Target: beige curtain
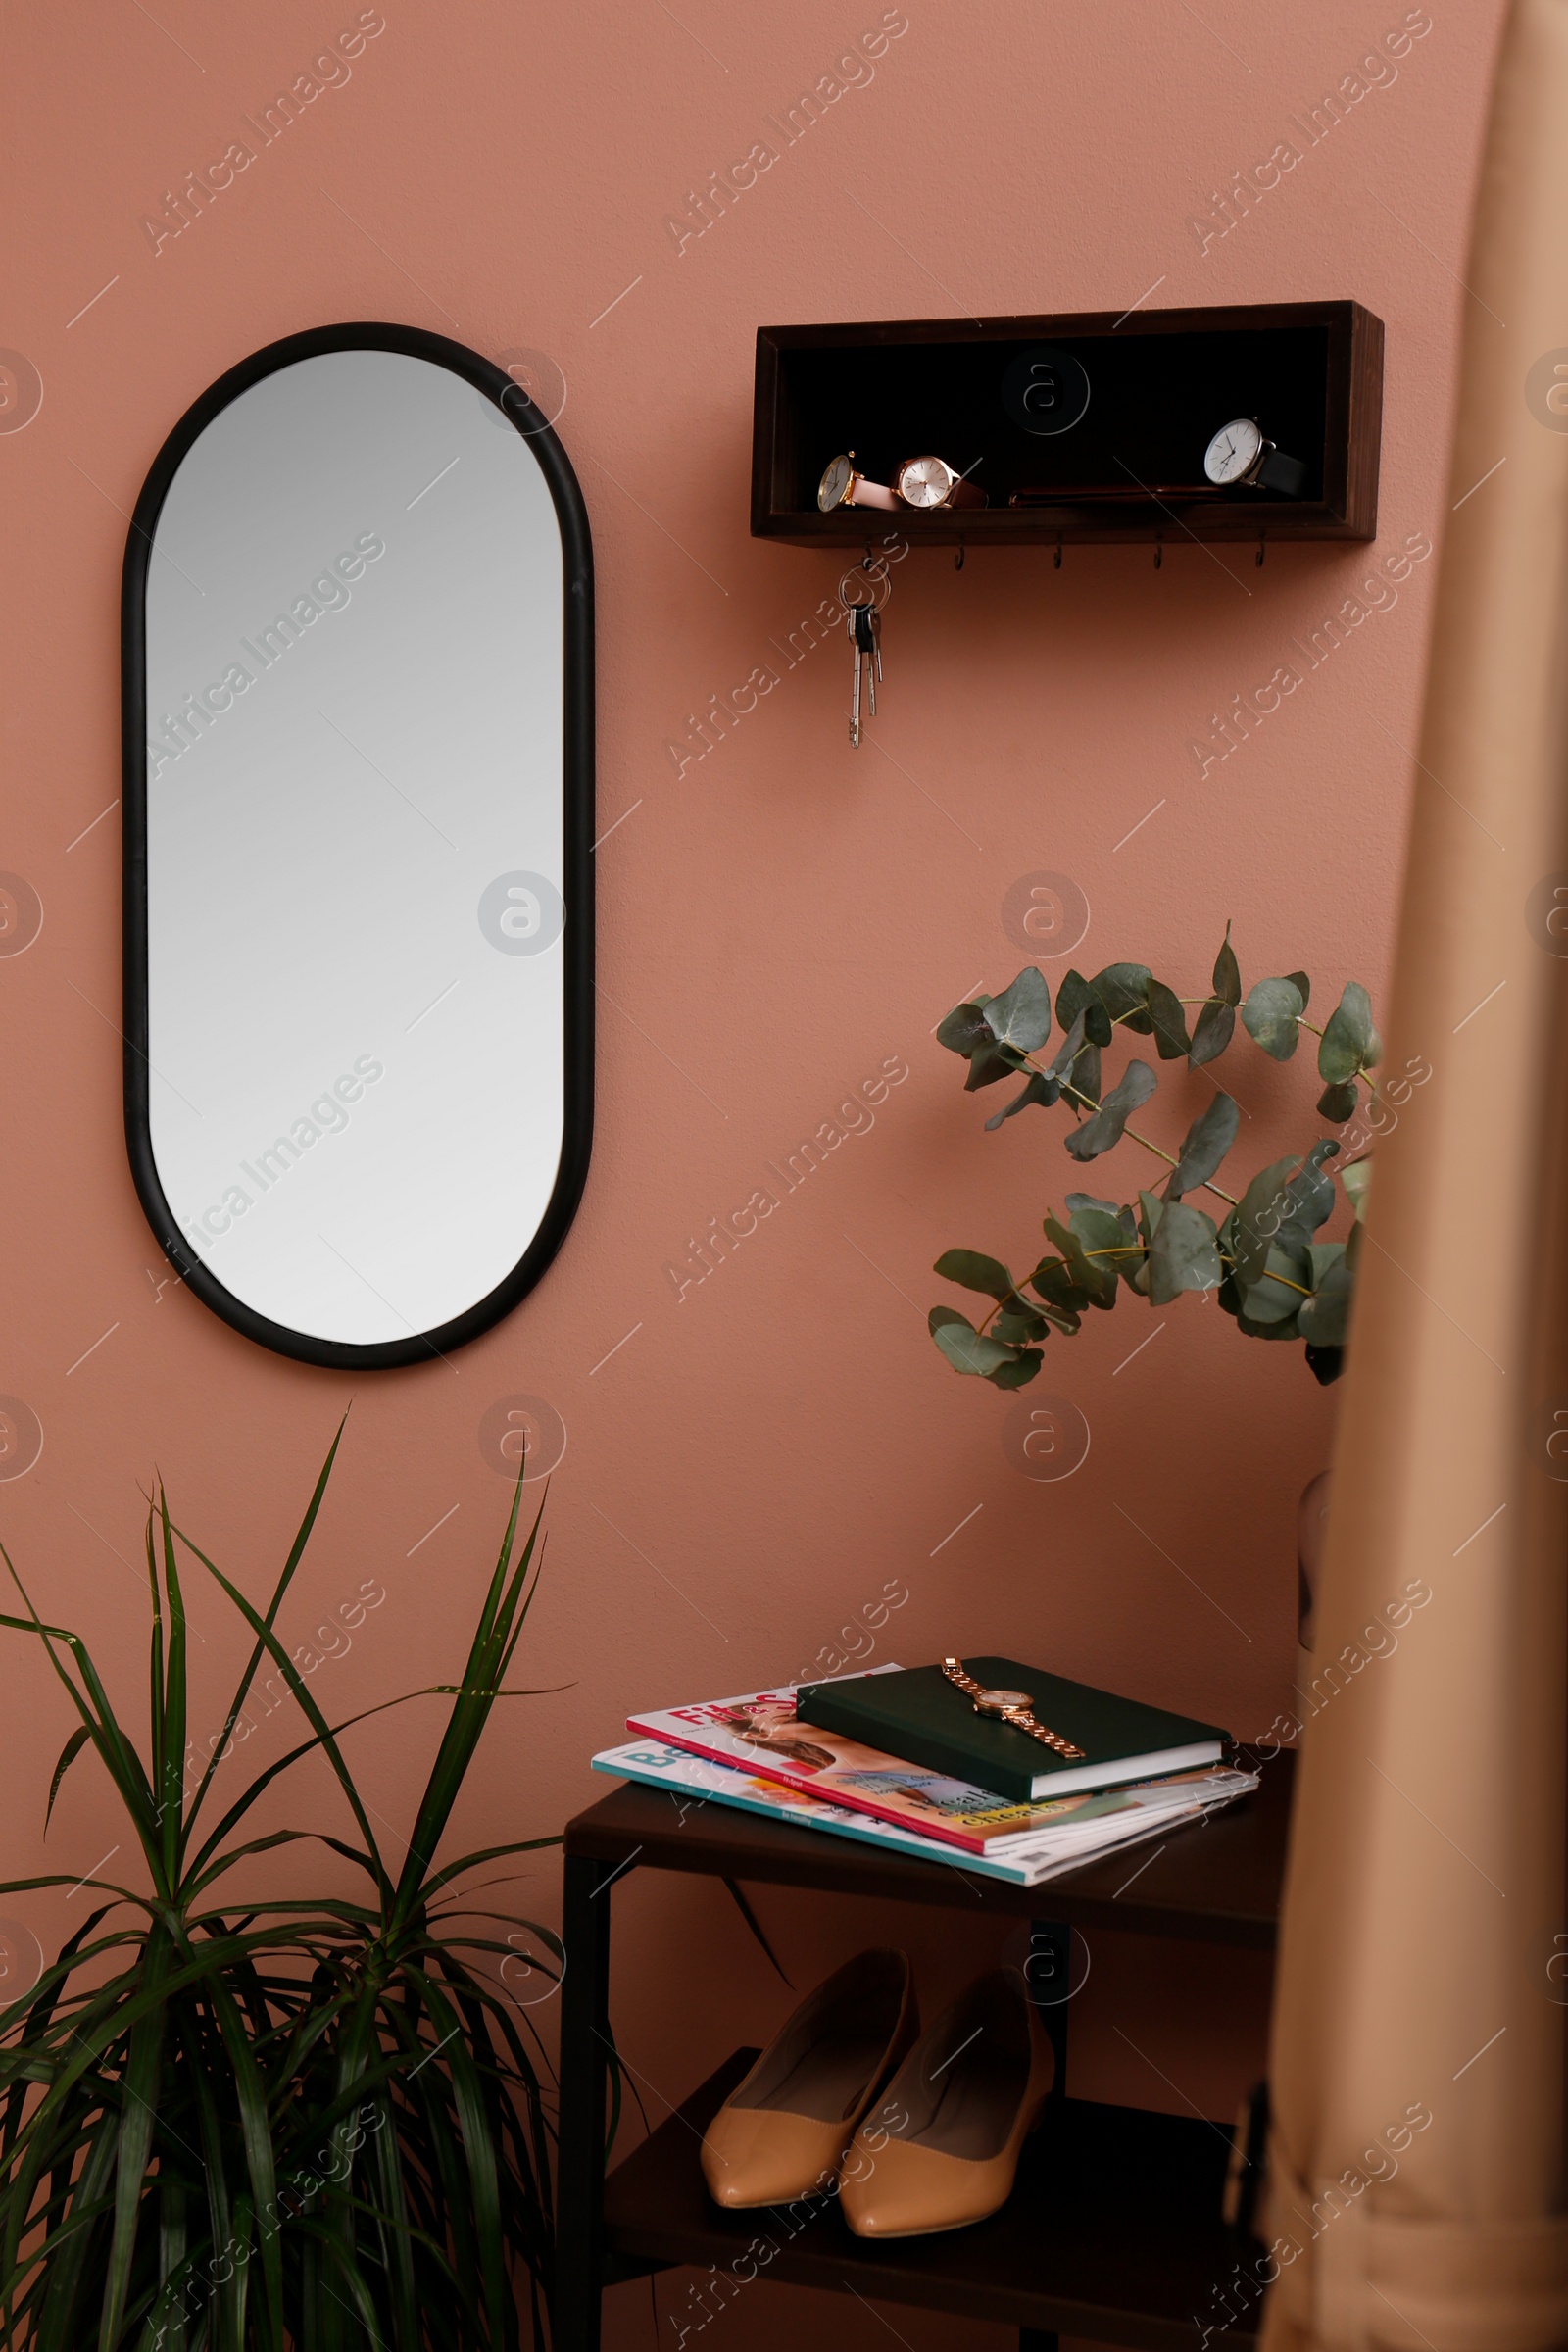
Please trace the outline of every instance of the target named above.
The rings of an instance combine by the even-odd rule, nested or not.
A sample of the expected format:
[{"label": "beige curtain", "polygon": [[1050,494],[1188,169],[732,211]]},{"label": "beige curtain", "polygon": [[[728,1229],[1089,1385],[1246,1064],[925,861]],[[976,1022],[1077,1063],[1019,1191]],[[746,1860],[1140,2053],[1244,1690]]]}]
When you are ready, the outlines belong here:
[{"label": "beige curtain", "polygon": [[[1568,0],[1516,0],[1505,26],[1463,295],[1463,373],[1454,461],[1442,527],[1441,575],[1386,1055],[1389,1129],[1378,1145],[1348,1371],[1343,1388],[1315,1655],[1321,1701],[1303,1736],[1273,2034],[1264,2345],[1519,2352],[1568,2345],[1568,2224],[1564,2217],[1564,2049],[1568,1974],[1564,1850],[1568,1726]],[[1360,889],[1353,841],[1341,844],[1347,891]]]}]

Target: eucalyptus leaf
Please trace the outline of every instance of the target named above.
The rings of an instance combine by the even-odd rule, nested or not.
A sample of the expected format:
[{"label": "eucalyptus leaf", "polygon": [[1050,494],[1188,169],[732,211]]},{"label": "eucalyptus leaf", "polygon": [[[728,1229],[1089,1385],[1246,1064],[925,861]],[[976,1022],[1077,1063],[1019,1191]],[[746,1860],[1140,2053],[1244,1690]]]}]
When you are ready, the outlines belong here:
[{"label": "eucalyptus leaf", "polygon": [[[1059,1251],[1071,1280],[1074,1293],[1086,1304],[1104,1311],[1113,1306],[1118,1286],[1114,1261],[1091,1258],[1078,1233],[1069,1225],[1063,1226],[1051,1214],[1045,1220],[1045,1232]],[[1038,1278],[1033,1286],[1045,1295]]]},{"label": "eucalyptus leaf", "polygon": [[1065,1139],[1065,1149],[1075,1159],[1083,1162],[1098,1156],[1120,1141],[1129,1116],[1154,1094],[1157,1084],[1155,1073],[1146,1062],[1131,1060],[1118,1085],[1101,1100],[1098,1111]]},{"label": "eucalyptus leaf", "polygon": [[973,1091],[998,1081],[1022,1065],[1022,1055],[1015,1050],[1000,1043],[991,1027],[986,1008],[994,1002],[988,998],[961,1004],[945,1016],[936,1031],[937,1040],[953,1052],[968,1056],[970,1067],[964,1091]]},{"label": "eucalyptus leaf", "polygon": [[964,1091],[971,1092],[995,1083],[1020,1070],[1023,1065],[1022,1055],[1012,1047],[998,1044],[979,1052],[972,1057]]},{"label": "eucalyptus leaf", "polygon": [[1320,1385],[1329,1385],[1340,1377],[1344,1366],[1344,1348],[1335,1347],[1321,1347],[1308,1343],[1304,1349],[1304,1358],[1307,1366]]},{"label": "eucalyptus leaf", "polygon": [[1085,1044],[1074,1057],[1068,1075],[1063,1082],[1063,1091],[1081,1099],[1084,1104],[1099,1106],[1102,1083],[1102,1050],[1097,1044]]},{"label": "eucalyptus leaf", "polygon": [[1326,1263],[1319,1264],[1319,1246],[1312,1248],[1314,1280],[1312,1298],[1300,1304],[1297,1325],[1302,1338],[1316,1347],[1338,1348],[1344,1346],[1354,1290],[1354,1273],[1346,1260],[1344,1245],[1331,1245],[1322,1251]]},{"label": "eucalyptus leaf", "polygon": [[1137,1230],[1143,1244],[1144,1253],[1140,1263],[1124,1265],[1123,1274],[1130,1287],[1141,1296],[1148,1297],[1150,1288],[1150,1261],[1152,1240],[1163,1212],[1164,1203],[1155,1196],[1146,1191],[1140,1191]]},{"label": "eucalyptus leaf", "polygon": [[1063,1030],[1069,1030],[1079,1012],[1084,1011],[1086,1022],[1084,1033],[1089,1042],[1102,1048],[1110,1045],[1112,1032],[1109,1014],[1096,989],[1074,969],[1070,969],[1059,984],[1056,999],[1056,1020]]},{"label": "eucalyptus leaf", "polygon": [[1383,1048],[1373,1023],[1370,1000],[1366,991],[1358,982],[1347,983],[1339,1004],[1327,1023],[1319,1046],[1318,1064],[1319,1074],[1331,1085],[1348,1081],[1359,1071],[1377,1066]]},{"label": "eucalyptus leaf", "polygon": [[1089,1243],[1089,1230],[1080,1220],[1079,1211],[1097,1211],[1106,1220],[1114,1222],[1114,1236],[1108,1224],[1096,1228],[1099,1246],[1106,1252],[1114,1250],[1115,1254],[1103,1254],[1098,1262],[1116,1265],[1122,1279],[1133,1289],[1140,1288],[1135,1278],[1143,1266],[1145,1254],[1134,1210],[1126,1203],[1121,1204],[1074,1191],[1065,1196],[1070,1227]]},{"label": "eucalyptus leaf", "polygon": [[1301,1037],[1299,1019],[1305,1008],[1305,1000],[1295,977],[1260,979],[1249,994],[1241,1016],[1250,1036],[1273,1058],[1283,1062],[1293,1057]]},{"label": "eucalyptus leaf", "polygon": [[1083,1196],[1069,1197],[1069,1229],[1078,1239],[1087,1257],[1101,1269],[1118,1273],[1143,1255],[1141,1249],[1129,1235],[1114,1207],[1096,1204],[1072,1207],[1072,1197],[1082,1200]]},{"label": "eucalyptus leaf", "polygon": [[1082,1312],[1092,1303],[1089,1295],[1075,1280],[1069,1266],[1058,1257],[1042,1260],[1026,1279],[1028,1284],[1047,1304],[1051,1317],[1058,1329],[1074,1334],[1080,1326]]},{"label": "eucalyptus leaf", "polygon": [[1058,1082],[1064,1079],[1084,1048],[1087,1017],[1087,1007],[1081,1006],[1067,1028],[1063,1042],[1049,1066],[1049,1075]]},{"label": "eucalyptus leaf", "polygon": [[1004,1392],[1016,1390],[1026,1385],[1036,1377],[1043,1359],[1038,1349],[1022,1349],[1006,1363],[998,1366],[984,1376],[997,1388]]},{"label": "eucalyptus leaf", "polygon": [[1117,1263],[1123,1283],[1140,1295],[1148,1296],[1147,1250],[1143,1243],[1136,1214],[1128,1203],[1117,1208],[1117,1218],[1127,1243],[1132,1246],[1132,1252],[1121,1257]]},{"label": "eucalyptus leaf", "polygon": [[954,1249],[944,1252],[932,1269],[942,1278],[1001,1300],[1013,1297],[1016,1285],[1006,1267],[990,1255],[963,1249]]},{"label": "eucalyptus leaf", "polygon": [[939,1023],[935,1032],[938,1042],[966,1059],[979,1048],[995,1042],[983,1005],[979,1002],[968,1001],[956,1005]]},{"label": "eucalyptus leaf", "polygon": [[1303,1010],[1309,1003],[1311,986],[1308,976],[1303,971],[1297,971],[1285,976],[1297,987],[1301,998]]},{"label": "eucalyptus leaf", "polygon": [[1191,1066],[1201,1066],[1218,1057],[1230,1044],[1234,1031],[1235,1005],[1212,997],[1203,1004],[1194,1028],[1189,1057]]},{"label": "eucalyptus leaf", "polygon": [[1024,1108],[1036,1104],[1048,1106],[1059,1099],[1060,1087],[1058,1080],[1042,1073],[1032,1072],[1018,1095],[985,1122],[986,1132],[993,1132]]},{"label": "eucalyptus leaf", "polygon": [[1004,1311],[997,1316],[991,1328],[991,1335],[1004,1344],[1017,1346],[1042,1340],[1049,1334],[1050,1324],[1044,1316],[1033,1312],[1017,1313]]},{"label": "eucalyptus leaf", "polygon": [[1332,1084],[1324,1089],[1315,1106],[1319,1115],[1336,1124],[1343,1125],[1354,1116],[1358,1100],[1356,1081],[1352,1080]]},{"label": "eucalyptus leaf", "polygon": [[1310,1259],[1306,1251],[1283,1248],[1276,1242],[1269,1247],[1261,1276],[1250,1285],[1243,1299],[1243,1312],[1250,1323],[1264,1325],[1289,1317],[1294,1319],[1311,1295]]},{"label": "eucalyptus leaf", "polygon": [[1147,1001],[1152,976],[1148,966],[1130,962],[1122,962],[1105,966],[1089,985],[1100,998],[1111,1022],[1140,1034],[1150,1034],[1152,1027]]},{"label": "eucalyptus leaf", "polygon": [[1227,1224],[1231,1229],[1230,1249],[1235,1279],[1243,1295],[1260,1273],[1270,1246],[1292,1206],[1287,1187],[1292,1174],[1299,1164],[1298,1155],[1291,1154],[1262,1169],[1250,1182]]},{"label": "eucalyptus leaf", "polygon": [[1149,1261],[1149,1296],[1154,1305],[1170,1303],[1184,1291],[1205,1291],[1218,1288],[1224,1272],[1216,1244],[1216,1228],[1212,1219],[1179,1200],[1166,1200],[1152,1243]]},{"label": "eucalyptus leaf", "polygon": [[1001,1367],[1016,1360],[1015,1351],[978,1331],[960,1313],[943,1306],[930,1309],[928,1324],[930,1334],[945,1356],[959,1373],[988,1377]]},{"label": "eucalyptus leaf", "polygon": [[[1216,1294],[1216,1299],[1223,1311],[1234,1318],[1240,1313],[1243,1295],[1232,1266],[1226,1264],[1224,1276]],[[1222,1265],[1231,1252],[1232,1237],[1232,1218],[1227,1218],[1220,1226],[1217,1245],[1221,1253]]]},{"label": "eucalyptus leaf", "polygon": [[1064,1258],[1059,1255],[1044,1256],[1024,1280],[1053,1310],[1076,1311],[1088,1302],[1086,1294],[1081,1290]]},{"label": "eucalyptus leaf", "polygon": [[1311,1147],[1297,1174],[1285,1186],[1288,1206],[1277,1237],[1283,1245],[1305,1248],[1312,1236],[1333,1212],[1337,1195],[1332,1177],[1324,1173],[1323,1162],[1340,1152],[1338,1142],[1324,1138]]},{"label": "eucalyptus leaf", "polygon": [[1298,1337],[1296,1314],[1292,1312],[1284,1315],[1275,1320],[1259,1321],[1249,1316],[1244,1308],[1236,1316],[1238,1328],[1246,1336],[1270,1341],[1295,1342]]},{"label": "eucalyptus leaf", "polygon": [[1186,1024],[1184,1007],[1176,994],[1164,983],[1151,979],[1147,999],[1152,1028],[1159,1058],[1166,1060],[1182,1058],[1190,1053],[1191,1043]]},{"label": "eucalyptus leaf", "polygon": [[1372,1159],[1367,1157],[1351,1163],[1340,1172],[1341,1179],[1358,1221],[1364,1219],[1372,1181]]},{"label": "eucalyptus leaf", "polygon": [[996,1040],[1030,1054],[1043,1045],[1050,1034],[1052,1023],[1051,996],[1047,982],[1037,966],[1025,966],[1005,991],[992,1001],[986,1011],[986,1019]]},{"label": "eucalyptus leaf", "polygon": [[1234,1100],[1220,1091],[1190,1129],[1181,1146],[1178,1162],[1165,1188],[1166,1200],[1173,1200],[1210,1181],[1237,1138],[1240,1112]]},{"label": "eucalyptus leaf", "polygon": [[1213,969],[1212,980],[1213,994],[1220,1002],[1233,1007],[1239,1005],[1242,1000],[1242,989],[1238,963],[1230,943],[1231,926],[1228,921],[1224,939]]}]

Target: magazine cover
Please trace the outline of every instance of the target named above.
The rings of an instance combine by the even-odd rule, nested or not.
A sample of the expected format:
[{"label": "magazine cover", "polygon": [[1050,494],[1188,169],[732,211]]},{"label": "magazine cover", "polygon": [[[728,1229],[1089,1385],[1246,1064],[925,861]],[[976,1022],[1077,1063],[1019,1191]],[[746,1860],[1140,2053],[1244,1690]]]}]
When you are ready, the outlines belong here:
[{"label": "magazine cover", "polygon": [[[1017,1804],[968,1784],[903,1761],[798,1718],[794,1685],[719,1700],[631,1716],[626,1727],[633,1735],[693,1753],[977,1855],[1004,1855],[1017,1843],[1064,1822],[1094,1820],[1150,1802],[1151,1792],[1191,1789],[1193,1801],[1203,1801],[1197,1785],[1210,1781],[1210,1769],[1111,1789]],[[1224,1781],[1238,1778],[1216,1767]],[[893,1664],[875,1671],[901,1671]]]},{"label": "magazine cover", "polygon": [[[655,1740],[640,1740],[594,1756],[593,1770],[666,1789],[675,1801],[696,1807],[711,1802],[840,1837],[1017,1885],[1037,1886],[1116,1848],[1162,1836],[1256,1786],[1256,1776],[1230,1772],[1215,1776],[1230,1785],[1218,1790],[1195,1788],[1188,1795],[1160,1806],[1129,1807],[1119,1816],[1072,1824],[1004,1855],[978,1856],[768,1779]],[[1209,1775],[1194,1774],[1193,1782],[1206,1782]]]}]

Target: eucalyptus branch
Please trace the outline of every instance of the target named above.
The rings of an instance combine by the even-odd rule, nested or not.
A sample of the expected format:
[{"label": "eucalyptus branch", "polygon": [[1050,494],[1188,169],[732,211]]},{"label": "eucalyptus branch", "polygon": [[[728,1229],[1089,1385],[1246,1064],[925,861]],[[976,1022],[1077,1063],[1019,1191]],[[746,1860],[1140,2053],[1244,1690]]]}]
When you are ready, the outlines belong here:
[{"label": "eucalyptus branch", "polygon": [[[1279,1062],[1294,1058],[1303,1034],[1317,1039],[1318,1116],[1334,1122],[1345,1139],[1365,1079],[1372,1106],[1380,1100],[1372,1071],[1382,1054],[1366,990],[1351,981],[1322,1027],[1305,1016],[1312,984],[1304,971],[1257,981],[1246,995],[1227,927],[1207,995],[1181,996],[1136,962],[1109,963],[1091,980],[1069,970],[1053,998],[1039,967],[1027,966],[1002,995],[960,1004],[937,1029],[941,1044],[969,1060],[971,1090],[1016,1073],[1023,1089],[986,1123],[993,1130],[1026,1108],[1064,1101],[1078,1121],[1067,1141],[1073,1158],[1092,1162],[1127,1137],[1184,1180],[1181,1196],[1145,1197],[1145,1210],[1072,1194],[1064,1226],[1048,1213],[1047,1233],[1062,1253],[1039,1260],[1022,1289],[1001,1261],[970,1250],[950,1250],[936,1262],[939,1275],[989,1298],[979,1328],[950,1306],[931,1309],[931,1335],[956,1368],[1010,1389],[1024,1385],[1040,1368],[1040,1338],[1080,1329],[1084,1310],[1111,1308],[1122,1290],[1115,1268],[1155,1307],[1169,1305],[1185,1290],[1211,1292],[1250,1336],[1302,1338],[1314,1376],[1331,1381],[1340,1367],[1354,1278],[1347,1244],[1315,1239],[1343,1196],[1360,1217],[1365,1184],[1336,1186],[1366,1154],[1332,1170],[1341,1141],[1326,1135],[1256,1172],[1239,1199],[1215,1180],[1238,1136],[1236,1099],[1219,1085],[1174,1153],[1127,1122],[1159,1084],[1151,1062],[1135,1059],[1098,1098],[1074,1078],[1079,1068],[1099,1074],[1099,1054],[1120,1030],[1157,1037],[1160,1061],[1181,1057],[1206,1073],[1234,1042],[1238,1022],[1258,1050]],[[1211,1193],[1229,1211],[1220,1225],[1195,1203],[1201,1192]],[[1068,1041],[1052,1059],[1041,1054],[1055,1025]],[[1188,1007],[1200,1008],[1190,1040],[1184,1014]],[[1300,1302],[1280,1317],[1281,1292]],[[1026,1336],[1004,1341],[993,1335],[998,1326]],[[1128,1259],[1148,1270],[1128,1274]]]}]

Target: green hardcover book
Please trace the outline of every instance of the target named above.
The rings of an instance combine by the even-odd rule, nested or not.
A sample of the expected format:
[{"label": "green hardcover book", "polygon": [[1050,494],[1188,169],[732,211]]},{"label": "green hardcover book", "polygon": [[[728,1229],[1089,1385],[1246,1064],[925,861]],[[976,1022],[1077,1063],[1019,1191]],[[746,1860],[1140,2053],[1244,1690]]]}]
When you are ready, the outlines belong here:
[{"label": "green hardcover book", "polygon": [[964,1658],[964,1672],[985,1689],[1027,1692],[1035,1719],[1085,1752],[1081,1760],[1062,1757],[1034,1737],[1006,1723],[976,1712],[972,1698],[947,1679],[939,1665],[801,1685],[797,1694],[797,1719],[1019,1802],[1047,1795],[1060,1796],[1205,1765],[1218,1760],[1231,1736],[1215,1727],[999,1656]]}]

